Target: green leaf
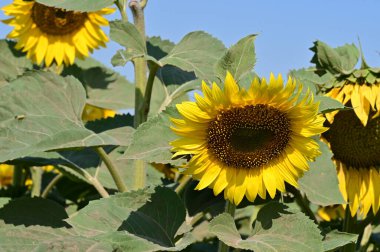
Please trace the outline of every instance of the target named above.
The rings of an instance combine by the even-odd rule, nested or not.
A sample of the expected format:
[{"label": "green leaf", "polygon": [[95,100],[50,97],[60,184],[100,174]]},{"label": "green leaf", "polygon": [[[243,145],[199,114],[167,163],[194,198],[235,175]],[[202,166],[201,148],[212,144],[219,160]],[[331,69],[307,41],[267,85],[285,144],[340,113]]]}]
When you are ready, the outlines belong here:
[{"label": "green leaf", "polygon": [[147,51],[144,39],[141,34],[133,24],[125,21],[118,20],[110,22],[110,35],[111,39],[123,46],[127,49],[129,53],[141,54],[143,55],[147,54]]},{"label": "green leaf", "polygon": [[25,57],[25,53],[20,52],[13,47],[17,44],[14,41],[0,40],[0,85],[6,83],[11,80],[15,79],[17,76],[22,75],[25,71],[33,68],[33,65],[30,60]]},{"label": "green leaf", "polygon": [[97,241],[93,239],[82,237],[80,236],[71,229],[61,228],[55,228],[39,226],[31,226],[26,228],[21,226],[19,227],[8,227],[0,229],[0,251],[7,251],[28,252],[33,251],[86,251],[90,252],[95,251],[112,251],[112,246],[106,243]]},{"label": "green leaf", "polygon": [[337,48],[332,48],[325,43],[320,41],[316,41],[311,49],[315,54],[312,59],[311,62],[316,64],[317,68],[320,69],[329,71],[332,75],[342,75],[340,74],[348,75],[353,71],[358,59],[359,55],[357,49],[354,45],[347,45]]},{"label": "green leaf", "polygon": [[304,175],[299,181],[300,190],[304,192],[309,200],[313,203],[318,205],[325,206],[337,204],[342,204],[346,203],[343,198],[341,194],[339,189],[336,169],[334,164],[332,160],[332,154],[328,147],[324,142],[318,141],[322,154],[316,158],[315,162],[310,162],[310,170],[304,174]]},{"label": "green leaf", "polygon": [[147,189],[114,195],[109,198],[94,201],[67,220],[80,234],[89,237],[93,237],[101,241],[106,241],[112,244],[114,248],[118,248],[127,251],[177,251],[183,249],[193,241],[191,235],[187,234],[178,241],[177,233],[180,227],[184,223],[186,213],[183,205],[176,193],[169,189],[162,187],[157,187],[154,192],[152,189]]},{"label": "green leaf", "polygon": [[250,73],[252,70],[256,61],[255,48],[253,42],[257,35],[249,35],[242,39],[237,42],[237,44],[233,45],[218,62],[216,68],[217,75],[220,80],[224,81],[226,75],[226,71],[229,71],[233,75],[235,79],[239,82],[241,78]]},{"label": "green leaf", "polygon": [[78,233],[87,237],[91,237],[110,232],[117,231],[123,222],[128,218],[132,211],[136,211],[146,203],[154,192],[152,189],[146,188],[146,189],[113,195],[108,198],[103,198],[99,200],[91,201],[88,205],[66,220]]},{"label": "green leaf", "polygon": [[[0,151],[0,162],[2,162],[40,152],[51,150],[93,146],[116,145],[123,145],[128,143],[123,143],[116,139],[114,134],[107,131],[97,134],[85,128],[81,120],[82,113],[85,101],[85,95],[83,87],[77,80],[72,77],[68,77],[64,78],[52,73],[32,71],[4,86],[0,87],[0,108],[0,143],[2,147]],[[127,128],[123,131],[126,140],[133,130],[132,128]],[[121,136],[119,130],[117,136]]]},{"label": "green leaf", "polygon": [[186,71],[190,72],[194,71],[196,76],[201,79],[209,79],[211,80],[215,78],[214,67],[218,60],[224,53],[226,49],[222,42],[208,34],[201,31],[193,32],[188,34],[171,50],[169,54],[160,60],[163,65],[167,64],[176,66]]},{"label": "green leaf", "polygon": [[158,60],[159,60],[164,57],[172,50],[175,45],[174,43],[168,40],[164,40],[157,36],[152,36],[154,37],[149,37],[147,40],[147,50],[148,54]]},{"label": "green leaf", "polygon": [[211,212],[213,216],[221,213],[224,211],[225,201],[222,193],[217,196],[215,196],[212,189],[206,188],[199,191],[194,189],[198,183],[193,180],[187,185],[184,191],[183,196],[183,200],[189,215],[190,216],[194,216],[201,212]]},{"label": "green leaf", "polygon": [[185,220],[186,212],[183,204],[177,194],[173,191],[167,188],[161,187],[157,187],[154,194],[151,195],[150,201],[136,211],[131,213],[129,217],[122,223],[118,230],[122,230],[166,247],[175,247],[175,236],[179,228]]},{"label": "green leaf", "polygon": [[183,160],[171,160],[172,154],[170,150],[173,148],[168,143],[178,138],[170,128],[171,124],[169,117],[179,118],[179,114],[175,108],[169,106],[166,110],[151,118],[146,122],[142,124],[138,127],[133,135],[131,144],[126,151],[122,159],[141,159],[149,162],[164,163],[179,164],[183,162]]},{"label": "green leaf", "polygon": [[86,102],[94,106],[104,108],[116,110],[132,108],[134,107],[134,86],[126,78],[92,58],[87,58],[83,61],[78,59],[74,65],[65,68],[62,74],[63,76],[72,75],[76,77],[82,83],[85,88],[87,96]]},{"label": "green leaf", "polygon": [[210,223],[210,232],[216,235],[222,241],[226,244],[234,248],[252,250],[256,252],[281,251],[303,252],[306,251],[322,251],[322,239],[318,227],[309,219],[303,214],[294,210],[289,210],[278,204],[271,203],[262,208],[258,215],[252,235],[245,239],[242,239],[235,225],[234,220],[229,214],[225,213],[214,218]]},{"label": "green leaf", "polygon": [[330,85],[334,82],[335,78],[331,73],[327,72],[323,75],[322,76],[316,73],[316,69],[314,68],[303,68],[301,69],[295,70],[291,70],[289,73],[290,77],[297,79],[303,86],[304,89],[308,89],[314,93],[315,95],[320,87],[324,87]]},{"label": "green leaf", "polygon": [[358,239],[358,235],[356,234],[342,232],[336,231],[338,230],[334,230],[326,234],[326,235],[323,241],[323,245],[324,251],[335,251],[339,248],[351,243],[356,243]]},{"label": "green leaf", "polygon": [[315,102],[320,102],[318,113],[328,113],[337,110],[344,110],[349,109],[340,102],[332,98],[325,96],[319,95],[315,95],[314,97]]},{"label": "green leaf", "polygon": [[0,219],[4,221],[6,224],[21,225],[29,226],[32,225],[38,225],[54,227],[60,227],[69,226],[63,220],[68,217],[64,208],[53,201],[47,199],[39,198],[20,198],[15,200],[11,200],[0,209]]},{"label": "green leaf", "polygon": [[345,44],[345,45],[335,48],[335,49],[340,56],[341,57],[342,67],[343,68],[345,72],[352,72],[357,64],[360,56],[360,52],[358,48],[353,44]]},{"label": "green leaf", "polygon": [[78,11],[84,12],[97,11],[103,8],[113,5],[114,1],[115,0],[83,0],[79,1],[75,0],[36,0],[36,2],[49,6],[62,9]]}]

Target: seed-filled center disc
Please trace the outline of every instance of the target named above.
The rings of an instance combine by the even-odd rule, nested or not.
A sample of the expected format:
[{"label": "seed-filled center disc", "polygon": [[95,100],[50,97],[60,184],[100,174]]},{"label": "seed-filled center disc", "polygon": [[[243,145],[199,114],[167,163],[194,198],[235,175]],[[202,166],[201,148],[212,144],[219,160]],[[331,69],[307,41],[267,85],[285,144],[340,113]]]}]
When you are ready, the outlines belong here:
[{"label": "seed-filled center disc", "polygon": [[332,152],[334,153],[334,158],[342,162],[347,166],[354,168],[368,168],[376,166],[380,166],[380,118],[370,119],[365,127],[362,124],[352,109],[347,111],[341,111],[335,116],[334,121],[331,125],[327,125],[331,128],[326,132],[323,135],[330,144]]},{"label": "seed-filled center disc", "polygon": [[32,10],[32,18],[34,22],[39,28],[42,31],[50,35],[64,35],[69,34],[77,30],[83,26],[88,14],[84,13],[71,11],[67,11],[57,8],[49,7],[38,3],[34,3]]},{"label": "seed-filled center disc", "polygon": [[243,168],[252,168],[264,165],[281,154],[289,142],[290,136],[290,121],[283,112],[273,107],[262,104],[250,105],[243,107],[233,108],[229,110],[221,111],[213,121],[209,123],[207,139],[208,148],[218,160],[230,167]]}]

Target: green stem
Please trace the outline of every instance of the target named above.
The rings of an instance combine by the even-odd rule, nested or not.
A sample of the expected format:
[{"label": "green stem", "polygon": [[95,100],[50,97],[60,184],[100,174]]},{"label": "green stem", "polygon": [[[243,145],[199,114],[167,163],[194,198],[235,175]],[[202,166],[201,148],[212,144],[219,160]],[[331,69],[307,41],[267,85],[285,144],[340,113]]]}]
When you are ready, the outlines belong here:
[{"label": "green stem", "polygon": [[31,175],[33,184],[32,185],[31,197],[40,197],[41,193],[42,176],[43,172],[42,168],[40,167],[31,167]]},{"label": "green stem", "polygon": [[[228,200],[226,200],[225,211],[225,213],[228,213],[234,218],[236,206]],[[219,241],[218,252],[228,252],[230,247],[221,241]]]},{"label": "green stem", "polygon": [[[147,98],[146,94],[147,86],[147,63],[145,58],[135,58],[133,61],[134,66],[135,80],[135,104],[134,125],[135,129],[142,123],[146,120],[147,116],[146,106],[144,105]],[[130,0],[129,6],[132,12],[135,26],[139,31],[145,42],[146,37],[145,32],[145,22],[144,13],[143,9],[138,0]],[[144,188],[146,183],[146,171],[145,162],[141,160],[135,160],[135,172],[134,176],[136,189]]]},{"label": "green stem", "polygon": [[318,222],[314,213],[310,208],[309,203],[306,198],[304,198],[298,190],[294,190],[294,192],[293,192],[295,196],[297,204],[299,205],[303,213],[311,219],[317,224],[318,224]]},{"label": "green stem", "polygon": [[96,147],[95,149],[96,151],[103,161],[108,169],[117,187],[120,192],[125,192],[128,190],[121,177],[119,170],[109,157],[102,147]]},{"label": "green stem", "polygon": [[178,194],[180,194],[186,186],[191,179],[191,176],[185,176],[185,178],[184,176],[177,187],[176,186],[175,192]]},{"label": "green stem", "polygon": [[56,175],[50,182],[43,191],[41,195],[42,198],[47,198],[47,197],[49,193],[61,178],[65,177],[64,176],[61,172],[60,174]]},{"label": "green stem", "polygon": [[[346,207],[345,216],[343,224],[343,228],[342,231],[345,232],[349,233],[353,233],[355,229],[356,217],[357,216],[352,217],[351,214],[348,204]],[[356,244],[354,243],[349,243],[340,250],[343,252],[354,252],[356,247]]]},{"label": "green stem", "polygon": [[96,178],[92,177],[89,173],[85,172],[83,174],[87,180],[91,183],[101,196],[101,197],[105,198],[109,198],[110,196],[103,186]]},{"label": "green stem", "polygon": [[153,64],[150,70],[149,75],[146,86],[145,91],[144,100],[142,105],[143,105],[141,110],[143,113],[143,121],[146,121],[148,117],[148,115],[150,108],[150,104],[153,87],[154,81],[157,71],[159,68],[159,66],[155,64]]},{"label": "green stem", "polygon": [[18,187],[23,186],[24,178],[24,173],[25,171],[23,166],[17,165],[12,169],[14,169],[13,174],[12,185],[16,187]]},{"label": "green stem", "polygon": [[121,15],[123,21],[128,22],[128,17],[127,15],[125,5],[126,7],[126,0],[116,0],[115,3],[117,7],[118,8]]}]

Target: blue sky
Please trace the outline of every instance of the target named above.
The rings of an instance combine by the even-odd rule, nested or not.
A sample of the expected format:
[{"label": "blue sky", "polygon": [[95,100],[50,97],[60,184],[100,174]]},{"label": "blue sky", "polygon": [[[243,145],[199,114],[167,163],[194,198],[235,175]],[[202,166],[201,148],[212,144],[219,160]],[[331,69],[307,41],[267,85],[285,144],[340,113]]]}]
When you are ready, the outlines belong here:
[{"label": "blue sky", "polygon": [[[177,43],[186,33],[197,30],[203,30],[222,40],[226,46],[230,46],[248,34],[259,34],[255,43],[256,47],[257,61],[255,68],[256,72],[263,77],[268,76],[270,72],[286,74],[289,70],[309,66],[312,53],[309,49],[317,38],[335,47],[347,43],[357,43],[357,38],[360,37],[367,62],[372,66],[380,66],[380,28],[378,18],[378,12],[380,8],[380,0],[290,0],[286,1],[274,0],[242,0],[238,1],[216,0],[150,0],[146,9],[146,25],[147,35],[159,36]],[[112,56],[120,47],[115,43],[110,42],[107,49],[102,49],[94,53],[95,58],[110,66],[110,60]],[[4,24],[0,24],[0,36],[4,37],[11,29]],[[130,67],[117,69],[129,78],[133,79]],[[1,0],[1,5],[10,4],[12,0]],[[120,15],[114,14],[109,18],[117,19]],[[5,19],[4,15],[1,11],[0,19]]]}]

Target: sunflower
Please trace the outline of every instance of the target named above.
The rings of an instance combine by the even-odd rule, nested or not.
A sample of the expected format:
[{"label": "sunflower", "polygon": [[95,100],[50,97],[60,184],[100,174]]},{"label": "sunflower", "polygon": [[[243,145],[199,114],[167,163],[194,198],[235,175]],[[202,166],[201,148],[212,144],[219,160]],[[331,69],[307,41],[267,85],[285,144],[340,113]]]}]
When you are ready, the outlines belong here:
[{"label": "sunflower", "polygon": [[92,12],[87,12],[67,11],[63,9],[46,6],[34,1],[14,0],[13,3],[2,8],[6,15],[13,17],[2,22],[14,27],[7,37],[13,39],[17,39],[16,49],[27,52],[27,57],[37,64],[45,63],[45,66],[50,66],[54,61],[59,67],[63,62],[66,66],[73,64],[76,57],[83,58],[89,56],[89,53],[100,46],[105,47],[108,38],[99,26],[108,26],[108,21],[102,15],[110,14],[115,10],[110,8],[104,8],[98,11]]},{"label": "sunflower", "polygon": [[343,219],[345,214],[345,210],[343,206],[341,205],[334,205],[332,206],[328,206],[319,208],[317,212],[318,216],[324,221],[330,221],[339,219]]},{"label": "sunflower", "polygon": [[[371,85],[366,83],[362,84],[358,84],[349,82],[346,82],[343,86],[339,87],[332,88],[329,92],[326,93],[326,96],[333,98],[345,105],[350,102],[353,108],[356,115],[365,127],[369,118],[377,118],[380,114],[380,85],[378,84]],[[338,111],[327,114],[327,118],[330,123],[333,123],[334,117],[338,112]],[[370,115],[371,110],[376,112]]]},{"label": "sunflower", "polygon": [[380,117],[378,117],[380,113],[380,90],[378,85],[356,84],[351,83],[341,87],[330,90],[326,95],[340,101],[348,106],[352,106],[354,110],[345,110],[327,114],[329,130],[322,135],[325,140],[329,143],[330,148],[334,154],[333,159],[336,165],[338,176],[340,190],[344,198],[349,204],[351,215],[354,216],[358,213],[363,217],[367,216],[370,209],[376,214],[380,206]]},{"label": "sunflower", "polygon": [[200,181],[195,189],[200,190],[210,186],[216,196],[224,190],[224,197],[236,205],[240,203],[245,195],[249,201],[254,201],[257,195],[265,200],[267,192],[271,198],[274,198],[277,190],[285,192],[285,182],[297,187],[299,178],[309,169],[307,161],[312,160],[320,154],[318,144],[310,137],[326,131],[323,125],[325,118],[318,114],[319,103],[314,103],[312,93],[307,92],[304,97],[300,97],[303,88],[290,78],[284,87],[281,75],[276,79],[271,73],[269,84],[263,78],[261,82],[256,78],[248,89],[240,88],[230,73],[227,73],[223,92],[215,82],[210,89],[206,82],[202,82],[203,97],[195,93],[196,102],[184,102],[176,106],[182,118],[172,118],[172,129],[180,138],[172,142],[174,157],[182,155],[192,155],[184,173]]}]

